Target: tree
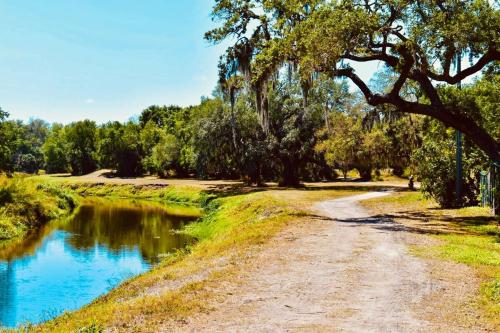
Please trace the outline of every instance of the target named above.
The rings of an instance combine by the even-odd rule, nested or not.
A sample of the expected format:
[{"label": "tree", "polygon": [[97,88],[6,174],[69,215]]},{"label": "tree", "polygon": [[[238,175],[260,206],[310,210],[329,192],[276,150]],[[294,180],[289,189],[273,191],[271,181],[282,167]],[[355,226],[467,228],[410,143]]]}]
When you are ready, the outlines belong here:
[{"label": "tree", "polygon": [[0,107],[0,171],[12,171],[13,166],[12,159],[14,147],[14,143],[16,139],[16,134],[12,127],[12,123],[6,121],[9,115],[8,113],[4,111]]},{"label": "tree", "polygon": [[[304,100],[307,104],[307,95],[314,73],[324,73],[332,77],[344,77],[350,79],[362,92],[368,104],[373,106],[392,105],[399,112],[427,115],[461,131],[495,161],[500,161],[500,144],[483,125],[483,120],[470,117],[468,110],[444,103],[436,83],[453,85],[470,76],[478,73],[488,65],[500,59],[499,43],[500,13],[488,0],[450,1],[398,1],[386,0],[366,1],[350,0],[335,2],[323,0],[309,1],[305,4],[301,1],[231,0],[217,0],[213,10],[214,18],[222,20],[222,25],[206,34],[206,38],[214,42],[236,37],[237,41],[226,53],[220,64],[226,68],[234,63],[245,64],[246,76],[255,88],[257,97],[265,95],[268,81],[282,68],[290,63],[299,70],[302,80]],[[349,64],[368,61],[382,62],[398,77],[387,93],[374,93]],[[406,84],[416,84],[425,96],[421,100],[406,99],[400,94]],[[452,75],[452,63],[460,54],[467,54],[473,64]],[[249,38],[248,30],[252,27],[257,27]]]},{"label": "tree", "polygon": [[34,173],[38,170],[44,168],[44,158],[42,150],[42,146],[46,139],[49,132],[49,124],[41,119],[32,119],[25,125],[20,121],[16,122],[19,133],[13,158],[14,160],[14,170],[30,173]]},{"label": "tree", "polygon": [[306,166],[307,162],[312,161],[314,157],[314,149],[316,142],[315,132],[320,127],[324,120],[323,110],[320,108],[305,108],[300,97],[301,89],[299,79],[296,75],[288,82],[284,80],[274,82],[273,86],[269,87],[268,97],[269,123],[269,130],[265,142],[268,146],[271,156],[275,161],[275,166],[280,185],[285,186],[298,186],[301,178],[301,174]]},{"label": "tree", "polygon": [[161,177],[165,177],[169,175],[169,171],[177,169],[178,167],[180,151],[180,146],[175,136],[161,131],[159,142],[153,147],[152,152],[151,159],[153,167],[157,173]]},{"label": "tree", "polygon": [[[422,185],[423,192],[437,200],[442,206],[449,207],[454,206],[459,202],[465,205],[476,205],[479,196],[478,173],[483,170],[488,170],[490,166],[488,160],[481,151],[475,148],[470,140],[465,140],[463,150],[463,161],[462,198],[456,198],[455,185],[456,178],[455,165],[455,137],[453,132],[441,125],[427,119],[423,127],[423,146],[415,152],[414,159]],[[489,129],[495,139],[500,139],[500,119],[497,114],[500,101],[500,94],[499,87],[500,75],[494,69],[479,80],[461,90],[451,87],[442,90],[441,94],[444,101],[450,105],[459,105],[465,107],[471,117],[485,120],[485,128]]]},{"label": "tree", "polygon": [[142,165],[144,170],[150,173],[156,173],[156,168],[152,158],[153,148],[157,145],[160,140],[162,130],[153,120],[149,120],[143,127],[140,133],[140,140],[143,153]]},{"label": "tree", "polygon": [[235,153],[232,138],[231,122],[230,115],[221,98],[205,99],[193,112],[193,120],[192,129],[196,171],[199,178],[237,178],[241,176],[238,166],[237,154]]},{"label": "tree", "polygon": [[46,171],[49,173],[61,173],[68,172],[69,168],[69,163],[68,156],[69,148],[66,141],[65,130],[64,125],[55,123],[51,126],[49,134],[45,142],[42,147],[42,151],[44,156]]},{"label": "tree", "polygon": [[359,122],[343,113],[338,112],[329,115],[329,123],[332,124],[330,128],[325,127],[318,132],[319,137],[325,137],[325,140],[320,140],[316,146],[316,150],[324,154],[327,162],[333,169],[337,165],[339,166],[345,180],[348,172],[352,167],[353,169],[356,160],[358,148],[361,146],[362,140],[362,130]]},{"label": "tree", "polygon": [[104,125],[99,128],[99,140],[98,149],[101,166],[116,169],[117,175],[127,177],[140,175],[142,172],[142,149],[140,137],[140,126],[130,121],[124,124],[117,122],[111,122]]},{"label": "tree", "polygon": [[144,110],[141,114],[139,118],[139,122],[142,128],[149,122],[153,122],[160,127],[167,127],[172,128],[175,124],[176,113],[182,112],[183,108],[174,105],[170,106],[162,106],[152,105]]},{"label": "tree", "polygon": [[69,152],[68,156],[71,167],[71,171],[73,175],[83,175],[95,171],[97,168],[97,127],[95,121],[83,120],[71,124],[66,127],[66,140],[68,144]]},{"label": "tree", "polygon": [[435,199],[442,207],[456,207],[458,202],[466,206],[477,205],[479,196],[479,185],[478,178],[479,172],[487,167],[484,154],[473,145],[469,140],[465,140],[463,150],[462,163],[463,167],[462,190],[462,197],[457,201],[455,189],[456,178],[455,165],[455,150],[456,144],[454,132],[445,128],[442,124],[438,123],[434,120],[428,119],[425,124],[426,132],[424,138],[422,147],[416,150],[413,157],[418,171],[418,176],[421,183],[421,189],[424,194]]}]

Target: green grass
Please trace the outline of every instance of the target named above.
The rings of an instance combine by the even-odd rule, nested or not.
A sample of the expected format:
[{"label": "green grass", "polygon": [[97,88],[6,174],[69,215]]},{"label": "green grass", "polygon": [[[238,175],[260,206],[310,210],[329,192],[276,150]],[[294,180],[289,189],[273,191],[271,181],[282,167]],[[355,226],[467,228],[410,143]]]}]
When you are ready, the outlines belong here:
[{"label": "green grass", "polygon": [[438,246],[439,251],[439,255],[445,259],[449,259],[458,262],[473,266],[479,266],[483,265],[500,267],[500,244],[493,237],[487,236],[465,235],[450,234],[438,236],[441,239],[445,241],[443,245]]},{"label": "green grass", "polygon": [[167,203],[173,203],[197,205],[201,203],[206,195],[198,188],[194,188],[186,186],[179,187],[175,186],[168,186],[168,187],[149,185],[104,184],[102,183],[75,183],[59,182],[60,186],[70,189],[79,195],[87,197],[127,198],[161,201]]},{"label": "green grass", "polygon": [[33,178],[17,175],[12,178],[4,176],[0,176],[0,241],[9,240],[18,237],[23,236],[27,231],[51,220],[65,215],[72,211],[78,204],[78,198],[70,191],[48,184],[39,181]]}]

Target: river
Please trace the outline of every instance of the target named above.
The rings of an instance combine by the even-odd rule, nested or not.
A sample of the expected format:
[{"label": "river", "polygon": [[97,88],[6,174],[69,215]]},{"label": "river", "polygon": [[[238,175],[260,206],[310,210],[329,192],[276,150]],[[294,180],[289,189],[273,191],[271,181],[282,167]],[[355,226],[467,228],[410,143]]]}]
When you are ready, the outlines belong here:
[{"label": "river", "polygon": [[[0,246],[0,326],[13,327],[27,323],[38,323],[52,318],[65,311],[77,309],[112,289],[124,280],[147,271],[165,256],[193,242],[189,237],[172,231],[181,229],[194,218],[175,215],[180,212],[184,213],[183,208],[175,207],[166,207],[151,203],[110,200],[87,200],[79,207],[72,217],[50,223],[21,240]],[[183,215],[194,216],[192,210]]]}]

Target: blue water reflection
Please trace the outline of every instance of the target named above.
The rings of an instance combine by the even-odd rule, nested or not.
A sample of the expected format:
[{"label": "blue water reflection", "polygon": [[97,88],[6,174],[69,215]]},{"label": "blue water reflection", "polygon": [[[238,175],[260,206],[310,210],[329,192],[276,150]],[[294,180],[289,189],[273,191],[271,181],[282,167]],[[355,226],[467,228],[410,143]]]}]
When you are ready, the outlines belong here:
[{"label": "blue water reflection", "polygon": [[26,322],[35,323],[49,319],[66,310],[74,310],[88,303],[129,277],[145,272],[158,260],[158,256],[182,247],[192,240],[171,231],[182,228],[190,219],[174,217],[158,206],[143,204],[103,201],[84,204],[71,220],[53,223],[20,242],[0,249],[0,326],[13,327]]}]

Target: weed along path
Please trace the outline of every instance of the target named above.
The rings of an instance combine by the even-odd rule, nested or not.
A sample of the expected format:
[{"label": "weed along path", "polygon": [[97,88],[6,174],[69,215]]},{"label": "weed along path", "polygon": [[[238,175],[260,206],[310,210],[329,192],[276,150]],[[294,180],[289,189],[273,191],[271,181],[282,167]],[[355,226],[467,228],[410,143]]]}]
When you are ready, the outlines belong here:
[{"label": "weed along path", "polygon": [[[461,328],[443,327],[422,319],[422,313],[413,309],[424,307],[422,299],[442,287],[431,279],[424,261],[407,254],[405,234],[395,223],[370,218],[368,213],[358,204],[361,200],[385,196],[388,192],[371,192],[364,194],[318,203],[314,208],[317,214],[307,222],[290,226],[261,251],[246,262],[235,280],[213,288],[222,296],[211,304],[213,311],[189,318],[181,323],[171,323],[163,327],[163,331],[258,332],[289,331],[332,332],[394,332],[465,331]],[[431,308],[425,311],[435,311]]]}]

